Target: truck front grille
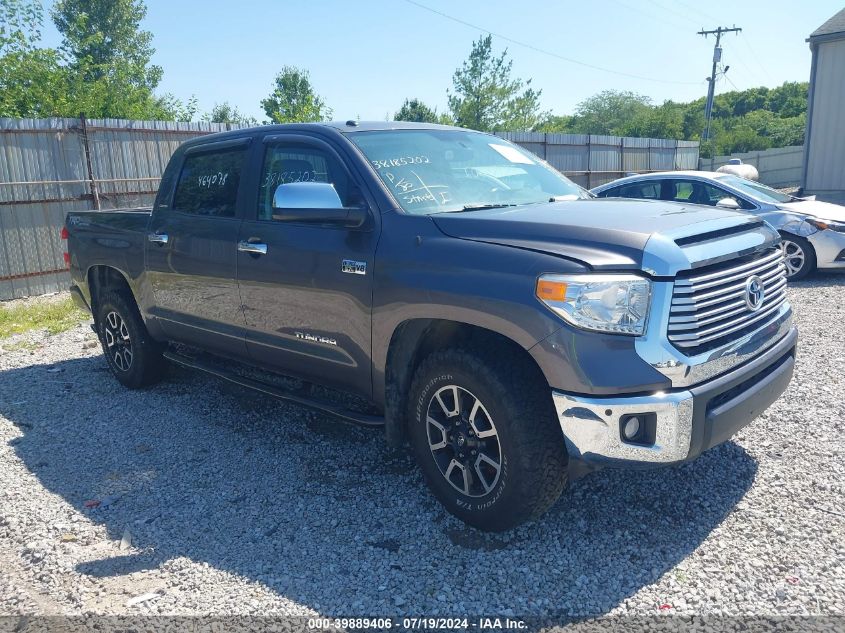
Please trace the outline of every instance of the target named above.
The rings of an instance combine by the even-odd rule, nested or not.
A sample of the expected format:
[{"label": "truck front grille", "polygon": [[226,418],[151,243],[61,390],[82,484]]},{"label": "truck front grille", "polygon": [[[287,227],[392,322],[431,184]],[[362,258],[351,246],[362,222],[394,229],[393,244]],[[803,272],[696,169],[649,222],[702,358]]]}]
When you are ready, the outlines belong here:
[{"label": "truck front grille", "polygon": [[[673,345],[688,354],[700,353],[728,343],[744,335],[776,312],[786,299],[786,270],[781,249],[775,248],[747,257],[733,260],[698,271],[682,272],[675,281],[668,328],[668,338]],[[762,300],[755,306],[755,287],[758,283],[764,288]],[[751,284],[751,280],[756,277],[757,284]]]}]

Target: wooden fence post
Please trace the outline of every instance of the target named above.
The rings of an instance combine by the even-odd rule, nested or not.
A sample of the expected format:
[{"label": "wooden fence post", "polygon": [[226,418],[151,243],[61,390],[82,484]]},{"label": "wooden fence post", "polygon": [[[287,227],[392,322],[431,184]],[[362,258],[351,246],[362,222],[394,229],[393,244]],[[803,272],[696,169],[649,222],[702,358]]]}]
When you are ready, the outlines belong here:
[{"label": "wooden fence post", "polygon": [[87,121],[84,113],[80,113],[80,118],[83,144],[86,162],[87,172],[94,203],[94,207],[97,211],[101,210],[100,201],[96,182],[93,171],[90,153],[89,141],[87,131]]}]

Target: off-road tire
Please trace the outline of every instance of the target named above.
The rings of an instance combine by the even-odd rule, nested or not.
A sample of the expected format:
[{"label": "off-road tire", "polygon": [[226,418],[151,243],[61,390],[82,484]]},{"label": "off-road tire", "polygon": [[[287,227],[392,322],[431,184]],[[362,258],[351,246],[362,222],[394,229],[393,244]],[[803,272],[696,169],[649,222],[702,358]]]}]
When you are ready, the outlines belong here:
[{"label": "off-road tire", "polygon": [[109,291],[97,300],[96,319],[97,334],[110,370],[120,383],[131,389],[138,389],[156,383],[162,378],[165,368],[161,345],[152,339],[144,324],[134,299],[127,292]]},{"label": "off-road tire", "polygon": [[[790,260],[790,253],[797,253],[794,248],[800,249],[801,260],[794,258],[787,262],[787,277],[788,281],[797,281],[803,279],[816,268],[817,262],[815,251],[813,247],[807,239],[787,233],[781,232],[782,243],[781,247],[784,252],[784,257]],[[796,265],[801,261],[800,267]]]},{"label": "off-road tire", "polygon": [[[416,371],[411,385],[408,416],[408,433],[416,459],[431,490],[448,511],[468,524],[484,531],[503,531],[540,516],[555,503],[566,486],[568,459],[561,430],[558,425],[550,391],[538,369],[507,355],[478,350],[449,349],[434,352],[422,361]],[[456,385],[482,403],[494,425],[500,447],[500,467],[497,481],[487,493],[480,496],[469,496],[458,490],[447,479],[431,447],[427,415],[438,391]],[[462,469],[460,479],[467,490]]]}]

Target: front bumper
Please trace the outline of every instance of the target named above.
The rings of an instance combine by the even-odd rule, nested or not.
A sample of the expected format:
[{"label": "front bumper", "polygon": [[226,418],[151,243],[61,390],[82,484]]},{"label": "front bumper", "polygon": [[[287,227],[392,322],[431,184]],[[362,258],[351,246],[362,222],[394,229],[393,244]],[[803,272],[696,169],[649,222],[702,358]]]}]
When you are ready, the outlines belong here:
[{"label": "front bumper", "polygon": [[[677,463],[693,459],[704,451],[725,441],[755,418],[778,398],[787,387],[792,377],[797,343],[797,329],[791,328],[786,335],[764,353],[743,365],[719,377],[686,389],[639,396],[604,398],[593,398],[553,391],[553,399],[570,457],[594,465],[642,466]],[[633,413],[653,419],[653,436],[647,445],[628,442],[623,439],[622,429],[623,419]]]},{"label": "front bumper", "polygon": [[822,230],[807,236],[815,251],[818,268],[826,269],[830,268],[839,269],[845,268],[845,233],[829,230]]}]

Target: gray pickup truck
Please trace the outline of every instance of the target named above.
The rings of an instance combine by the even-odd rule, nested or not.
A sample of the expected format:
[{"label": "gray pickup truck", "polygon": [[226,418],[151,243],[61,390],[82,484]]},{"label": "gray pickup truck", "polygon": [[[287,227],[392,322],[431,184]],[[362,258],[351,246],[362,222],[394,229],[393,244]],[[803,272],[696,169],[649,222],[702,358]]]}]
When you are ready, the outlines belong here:
[{"label": "gray pickup truck", "polygon": [[359,424],[383,426],[390,446],[410,445],[432,492],[452,514],[483,530],[503,530],[540,515],[556,501],[572,474],[603,466],[639,467],[682,463],[727,440],[780,396],[792,377],[796,345],[778,233],[755,216],[729,210],[669,202],[596,199],[524,149],[494,136],[442,125],[352,122],[261,127],[209,136],[183,143],[166,167],[153,209],[69,213],[66,224],[74,299],[91,312],[110,369],[123,385],[138,389],[161,378],[166,359]]}]

